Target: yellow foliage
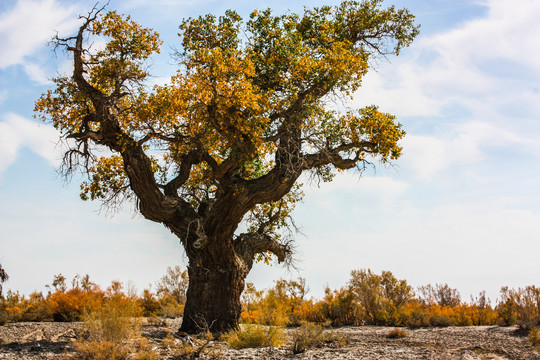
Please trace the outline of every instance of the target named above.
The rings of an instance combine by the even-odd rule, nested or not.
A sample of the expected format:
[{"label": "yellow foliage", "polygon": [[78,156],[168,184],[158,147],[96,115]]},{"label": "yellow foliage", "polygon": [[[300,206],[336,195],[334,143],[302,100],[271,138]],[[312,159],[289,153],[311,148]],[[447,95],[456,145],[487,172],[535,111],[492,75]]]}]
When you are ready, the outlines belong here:
[{"label": "yellow foliage", "polygon": [[[74,58],[73,74],[54,79],[56,89],[47,91],[35,103],[36,117],[51,123],[70,140],[63,165],[67,174],[79,168],[90,178],[81,184],[81,199],[101,200],[112,206],[126,199],[140,198],[143,191],[179,196],[195,210],[226,192],[234,201],[245,195],[247,184],[280,171],[275,183],[283,195],[264,198],[242,208],[250,232],[264,232],[279,240],[278,229],[290,224],[290,214],[303,194],[296,182],[303,171],[310,171],[328,182],[336,172],[360,166],[374,158],[386,162],[398,158],[402,152],[398,142],[405,134],[394,116],[379,111],[375,105],[356,111],[340,112],[326,109],[327,96],[335,93],[349,96],[358,88],[369,67],[369,59],[384,54],[398,54],[401,47],[409,45],[418,33],[413,17],[406,9],[382,8],[380,0],[362,3],[345,1],[339,6],[305,9],[303,15],[289,14],[276,17],[270,10],[253,12],[246,23],[236,12],[230,10],[220,17],[209,15],[184,20],[180,25],[181,49],[178,53],[179,68],[166,85],[145,86],[148,76],[145,62],[151,55],[160,51],[161,41],[156,32],[115,11],[104,13],[96,9],[89,14],[76,36],[55,39],[56,44],[70,51]],[[89,35],[106,42],[102,49],[91,51],[85,41]],[[141,181],[130,170],[133,166],[151,169],[151,174]],[[165,194],[166,184],[174,183],[176,178],[181,184],[171,193]],[[261,250],[257,260],[270,262],[270,252]],[[179,168],[186,172],[177,179]],[[139,180],[144,186],[134,186]]]}]

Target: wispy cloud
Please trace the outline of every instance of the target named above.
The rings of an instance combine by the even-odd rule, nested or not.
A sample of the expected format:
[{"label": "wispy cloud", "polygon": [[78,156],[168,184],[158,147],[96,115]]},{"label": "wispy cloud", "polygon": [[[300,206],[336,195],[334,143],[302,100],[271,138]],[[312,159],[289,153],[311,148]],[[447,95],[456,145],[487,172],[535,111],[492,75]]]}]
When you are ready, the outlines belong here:
[{"label": "wispy cloud", "polygon": [[[536,38],[540,28],[537,16],[540,12],[540,2],[533,0],[513,1],[491,0],[484,3],[488,10],[485,16],[471,20],[449,30],[422,37],[409,49],[404,52],[404,56],[393,60],[391,64],[381,64],[377,72],[369,73],[365,80],[365,87],[360,90],[353,101],[353,106],[361,106],[373,103],[380,105],[381,109],[396,114],[399,118],[416,117],[416,128],[411,129],[403,142],[404,148],[403,166],[409,166],[420,180],[430,180],[451,165],[464,164],[485,160],[491,149],[506,149],[510,152],[538,152],[537,138],[540,109],[540,43]],[[426,123],[433,127],[426,129]]]},{"label": "wispy cloud", "polygon": [[0,33],[2,53],[0,60],[0,69],[4,69],[10,66],[23,65],[25,71],[30,78],[40,84],[47,83],[47,77],[41,68],[39,60],[33,58],[47,43],[54,35],[57,30],[60,34],[76,28],[77,20],[75,5],[67,6],[55,0],[19,0],[13,8],[0,14]]},{"label": "wispy cloud", "polygon": [[355,104],[377,103],[400,116],[435,116],[447,111],[448,107],[461,107],[470,111],[476,116],[488,116],[501,110],[502,105],[521,98],[520,103],[532,112],[540,109],[537,84],[540,79],[540,43],[536,38],[540,30],[540,24],[537,20],[537,16],[540,12],[540,2],[533,0],[516,1],[492,0],[485,3],[489,10],[485,17],[472,20],[450,30],[419,38],[410,49],[405,50],[403,57],[392,59],[392,64],[380,64],[379,73],[372,72],[366,79],[365,86],[358,94]]},{"label": "wispy cloud", "polygon": [[59,134],[52,126],[46,125],[42,125],[13,113],[9,113],[1,116],[0,127],[0,176],[15,159],[19,150],[23,147],[27,147],[44,158],[51,164],[57,166],[59,163],[57,155],[54,149],[54,144],[59,140]]}]

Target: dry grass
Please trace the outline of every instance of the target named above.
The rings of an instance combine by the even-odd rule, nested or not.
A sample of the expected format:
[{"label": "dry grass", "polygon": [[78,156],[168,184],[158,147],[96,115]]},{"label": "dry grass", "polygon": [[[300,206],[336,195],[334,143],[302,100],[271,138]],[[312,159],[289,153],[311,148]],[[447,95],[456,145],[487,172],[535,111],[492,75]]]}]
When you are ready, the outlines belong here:
[{"label": "dry grass", "polygon": [[206,358],[217,359],[223,357],[223,349],[221,345],[212,343],[214,339],[213,335],[208,330],[204,333],[196,336],[187,336],[179,340],[174,338],[171,333],[168,333],[166,337],[161,340],[161,347],[166,350],[169,355],[178,360],[183,359],[189,359]]},{"label": "dry grass", "polygon": [[339,347],[346,345],[349,341],[346,337],[333,331],[324,331],[324,329],[321,325],[313,323],[305,323],[293,333],[292,338],[293,342],[291,350],[295,354],[302,353],[311,348],[328,346]]}]

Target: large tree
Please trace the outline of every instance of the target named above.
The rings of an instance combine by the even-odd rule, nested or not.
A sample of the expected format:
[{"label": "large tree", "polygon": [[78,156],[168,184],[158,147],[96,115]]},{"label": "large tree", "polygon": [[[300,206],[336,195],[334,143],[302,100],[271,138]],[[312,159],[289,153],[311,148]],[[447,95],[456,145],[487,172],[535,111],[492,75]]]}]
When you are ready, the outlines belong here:
[{"label": "large tree", "polygon": [[[109,207],[128,199],[134,200],[140,213],[147,219],[163,224],[180,239],[188,258],[189,286],[181,331],[195,332],[208,325],[215,333],[237,327],[241,309],[240,298],[246,276],[256,260],[269,260],[273,254],[281,264],[291,257],[291,246],[279,229],[290,224],[290,212],[302,195],[298,179],[305,171],[329,182],[336,172],[363,167],[375,161],[389,162],[402,153],[398,141],[405,134],[393,115],[381,112],[375,105],[358,110],[338,111],[328,107],[329,100],[350,95],[359,87],[371,61],[399,53],[400,49],[409,45],[419,30],[407,9],[381,8],[381,0],[345,1],[338,6],[305,9],[303,14],[272,15],[271,10],[253,11],[246,22],[235,12],[230,10],[220,17],[209,15],[184,20],[180,26],[181,44],[176,54],[179,69],[167,85],[145,86],[148,77],[145,62],[162,45],[157,33],[116,12],[95,8],[81,19],[82,25],[74,36],[55,38],[56,46],[67,50],[73,58],[73,74],[55,78],[56,88],[42,95],[36,102],[37,116],[51,122],[63,135],[67,148],[62,169],[68,175],[79,168],[89,178],[81,184],[81,199],[101,200]],[[97,49],[91,47],[97,37],[105,38],[105,45]]]}]

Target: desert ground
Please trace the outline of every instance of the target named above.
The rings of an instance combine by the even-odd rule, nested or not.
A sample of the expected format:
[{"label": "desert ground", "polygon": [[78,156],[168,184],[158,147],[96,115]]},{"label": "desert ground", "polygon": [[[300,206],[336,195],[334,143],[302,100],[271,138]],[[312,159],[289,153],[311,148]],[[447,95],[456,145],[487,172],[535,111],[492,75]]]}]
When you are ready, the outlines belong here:
[{"label": "desert ground", "polygon": [[[346,327],[331,330],[345,336],[349,343],[338,348],[330,346],[310,349],[300,354],[293,354],[288,344],[278,348],[266,348],[235,350],[227,347],[225,343],[216,341],[210,344],[210,348],[218,349],[213,355],[205,354],[200,358],[205,359],[215,358],[252,360],[259,359],[324,359],[408,360],[416,359],[499,360],[507,359],[518,360],[529,360],[540,359],[540,353],[532,348],[527,339],[516,327],[487,326],[405,329],[409,336],[399,339],[390,339],[386,336],[392,328],[372,326]],[[78,323],[9,323],[0,327],[0,359],[68,359],[73,352],[73,342],[81,332],[82,325]],[[176,358],[161,345],[162,339],[179,328],[179,320],[168,320],[158,322],[143,324],[142,329],[143,335],[158,354],[158,359],[171,359]],[[289,334],[296,330],[288,329]]]}]

